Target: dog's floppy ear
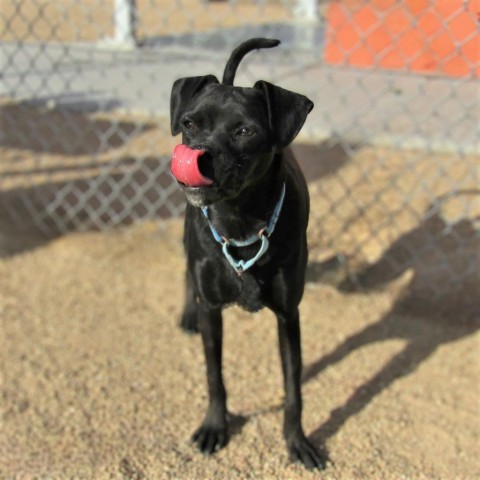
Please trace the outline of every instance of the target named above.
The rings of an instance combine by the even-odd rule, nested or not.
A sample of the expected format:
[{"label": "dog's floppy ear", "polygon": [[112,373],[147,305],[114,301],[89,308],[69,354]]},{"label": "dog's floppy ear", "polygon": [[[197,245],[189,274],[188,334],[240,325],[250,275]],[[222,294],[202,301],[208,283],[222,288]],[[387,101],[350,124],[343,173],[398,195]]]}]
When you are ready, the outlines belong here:
[{"label": "dog's floppy ear", "polygon": [[208,85],[214,83],[219,83],[216,77],[212,75],[205,75],[207,76],[189,77],[182,78],[175,81],[172,87],[170,102],[171,126],[172,135],[177,135],[180,131],[179,121],[182,114],[190,100]]},{"label": "dog's floppy ear", "polygon": [[309,112],[313,109],[314,103],[303,95],[284,89],[262,80],[255,83],[254,87],[263,91],[267,103],[270,127],[275,139],[275,145],[279,150],[284,148],[292,142],[299,132],[303,125]]}]

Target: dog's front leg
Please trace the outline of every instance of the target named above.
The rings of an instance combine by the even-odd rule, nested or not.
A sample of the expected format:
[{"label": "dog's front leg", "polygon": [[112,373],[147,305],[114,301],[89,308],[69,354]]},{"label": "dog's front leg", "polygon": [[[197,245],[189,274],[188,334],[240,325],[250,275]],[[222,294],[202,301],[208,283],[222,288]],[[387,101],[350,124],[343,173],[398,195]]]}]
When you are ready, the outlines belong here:
[{"label": "dog's front leg", "polygon": [[227,442],[227,425],[226,392],[223,381],[222,374],[222,314],[220,309],[211,309],[199,302],[198,309],[198,325],[202,338],[204,347],[207,371],[207,378],[209,398],[209,404],[206,416],[201,426],[194,434],[192,439],[197,445],[200,451],[205,454],[211,454],[225,446]]},{"label": "dog's front leg", "polygon": [[190,271],[187,269],[185,281],[185,297],[184,308],[181,319],[180,325],[182,329],[189,333],[198,333],[197,303],[193,280]]},{"label": "dog's front leg", "polygon": [[299,314],[298,309],[291,315],[277,313],[280,352],[284,377],[285,399],[284,434],[290,458],[295,461],[300,461],[309,469],[324,467],[323,460],[315,448],[306,438],[301,423],[302,406],[301,387],[301,370],[302,368]]}]

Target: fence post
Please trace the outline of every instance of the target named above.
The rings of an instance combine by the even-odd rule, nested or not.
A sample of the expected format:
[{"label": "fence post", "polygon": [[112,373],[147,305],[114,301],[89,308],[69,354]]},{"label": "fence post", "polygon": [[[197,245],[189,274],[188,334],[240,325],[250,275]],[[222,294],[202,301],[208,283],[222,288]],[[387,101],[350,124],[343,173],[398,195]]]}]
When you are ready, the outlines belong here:
[{"label": "fence post", "polygon": [[318,47],[316,40],[316,34],[319,17],[319,13],[317,5],[317,0],[297,0],[294,10],[294,16],[297,24],[294,29],[295,43],[301,48],[312,50]]},{"label": "fence post", "polygon": [[136,46],[136,20],[137,16],[136,11],[136,0],[114,0],[114,36],[113,40],[115,44],[127,47],[132,47]]},{"label": "fence post", "polygon": [[318,15],[317,0],[297,0],[297,3],[294,12],[296,19],[306,21],[310,21],[314,22],[318,20]]}]

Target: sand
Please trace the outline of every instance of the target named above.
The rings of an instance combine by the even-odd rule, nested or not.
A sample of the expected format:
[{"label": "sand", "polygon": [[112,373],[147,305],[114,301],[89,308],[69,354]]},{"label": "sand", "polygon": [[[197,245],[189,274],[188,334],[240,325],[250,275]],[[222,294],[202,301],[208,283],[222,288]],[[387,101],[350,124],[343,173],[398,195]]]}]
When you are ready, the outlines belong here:
[{"label": "sand", "polygon": [[[478,393],[480,374],[478,358],[479,336],[475,322],[436,321],[435,313],[422,317],[397,308],[399,299],[411,280],[408,272],[380,292],[346,293],[322,281],[309,281],[301,307],[304,357],[304,426],[309,437],[329,455],[328,468],[319,476],[289,462],[281,435],[283,393],[274,317],[267,309],[253,316],[233,307],[225,312],[225,373],[233,435],[228,447],[209,459],[200,455],[188,440],[202,418],[206,406],[205,371],[199,336],[187,336],[177,326],[182,304],[184,265],[181,244],[182,220],[174,219],[159,226],[147,224],[106,233],[71,234],[49,241],[30,235],[23,237],[13,229],[2,230],[0,269],[0,314],[2,320],[0,478],[5,479],[259,479],[376,479],[475,479],[480,474],[477,452],[480,431]],[[14,254],[19,245],[25,250]]]}]

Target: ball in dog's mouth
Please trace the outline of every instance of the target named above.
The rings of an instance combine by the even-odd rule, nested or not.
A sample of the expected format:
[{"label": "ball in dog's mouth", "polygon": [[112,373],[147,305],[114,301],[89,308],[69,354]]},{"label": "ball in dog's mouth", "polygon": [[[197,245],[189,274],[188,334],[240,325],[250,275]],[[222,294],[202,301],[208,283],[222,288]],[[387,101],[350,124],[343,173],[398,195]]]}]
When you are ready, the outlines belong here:
[{"label": "ball in dog's mouth", "polygon": [[206,154],[205,150],[199,149],[193,149],[183,144],[180,144],[175,147],[173,156],[172,158],[171,171],[176,180],[189,187],[196,187],[209,186],[213,184],[213,180],[201,172],[199,156],[200,157]]}]

